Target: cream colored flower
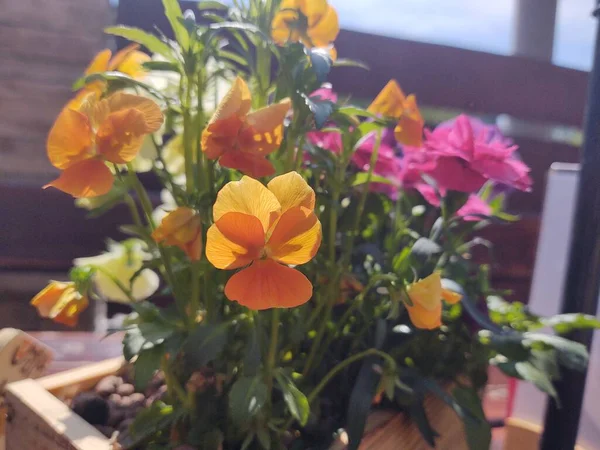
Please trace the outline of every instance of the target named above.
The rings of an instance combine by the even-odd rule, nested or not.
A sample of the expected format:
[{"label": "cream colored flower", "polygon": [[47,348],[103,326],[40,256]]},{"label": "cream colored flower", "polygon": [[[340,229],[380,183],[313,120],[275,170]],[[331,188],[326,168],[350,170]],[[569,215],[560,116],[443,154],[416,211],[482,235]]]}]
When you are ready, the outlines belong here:
[{"label": "cream colored flower", "polygon": [[98,293],[107,300],[123,303],[129,303],[130,299],[113,280],[117,280],[125,287],[130,289],[132,297],[137,301],[144,300],[156,292],[160,283],[158,275],[150,269],[143,269],[131,284],[131,279],[142,267],[144,260],[148,259],[148,253],[144,251],[145,245],[141,240],[131,239],[120,243],[109,241],[108,246],[108,251],[97,256],[74,259],[74,265],[78,267],[87,266],[97,268],[93,280]]}]

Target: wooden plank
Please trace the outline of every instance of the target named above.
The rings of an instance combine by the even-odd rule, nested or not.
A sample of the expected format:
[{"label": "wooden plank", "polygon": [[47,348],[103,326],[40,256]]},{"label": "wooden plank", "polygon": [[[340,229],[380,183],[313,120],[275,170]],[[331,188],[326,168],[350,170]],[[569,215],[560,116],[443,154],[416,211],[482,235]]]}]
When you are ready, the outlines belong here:
[{"label": "wooden plank", "polygon": [[120,372],[123,367],[125,362],[123,357],[118,357],[86,365],[59,373],[40,378],[37,381],[44,389],[57,397],[62,399],[71,398],[79,393],[92,389],[102,378]]},{"label": "wooden plank", "polygon": [[362,61],[370,67],[369,71],[356,68],[336,68],[329,78],[336,90],[343,93],[351,93],[362,98],[373,98],[390,78],[396,78],[406,92],[416,93],[419,103],[425,105],[453,108],[472,113],[498,114],[505,113],[523,119],[580,126],[582,122],[588,76],[586,72],[555,66],[551,64],[512,56],[505,56],[439,45],[392,38],[342,30],[336,42],[340,57],[348,57]]},{"label": "wooden plank", "polygon": [[110,450],[111,446],[108,440],[98,431],[75,413],[65,404],[44,389],[42,385],[33,380],[29,379],[9,384],[7,388],[7,404],[8,410],[7,423],[6,450],[23,450],[27,449],[46,450]]}]

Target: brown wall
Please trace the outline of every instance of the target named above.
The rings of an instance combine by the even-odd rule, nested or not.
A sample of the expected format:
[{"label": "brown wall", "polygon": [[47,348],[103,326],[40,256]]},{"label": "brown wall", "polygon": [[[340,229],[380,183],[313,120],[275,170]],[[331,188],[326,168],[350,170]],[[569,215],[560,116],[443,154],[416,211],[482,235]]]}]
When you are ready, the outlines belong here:
[{"label": "brown wall", "polygon": [[6,0],[0,4],[0,179],[17,174],[35,179],[40,175],[47,179],[54,173],[45,156],[45,139],[54,118],[72,93],[70,88],[73,82],[83,71],[95,53],[105,46],[102,30],[112,20],[108,0]]}]

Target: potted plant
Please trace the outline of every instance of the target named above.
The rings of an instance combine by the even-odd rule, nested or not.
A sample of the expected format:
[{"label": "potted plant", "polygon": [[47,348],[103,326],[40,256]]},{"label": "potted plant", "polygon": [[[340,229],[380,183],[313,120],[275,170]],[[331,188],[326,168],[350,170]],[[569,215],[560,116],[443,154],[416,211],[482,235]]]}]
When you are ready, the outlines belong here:
[{"label": "potted plant", "polygon": [[[142,391],[159,372],[164,378],[166,394],[142,410],[120,441],[123,448],[266,449],[323,449],[347,440],[348,448],[357,449],[372,411],[393,411],[403,416],[384,431],[394,438],[374,448],[417,448],[440,441],[443,448],[487,448],[491,438],[479,398],[490,363],[552,394],[558,363],[583,369],[587,358],[585,348],[559,336],[538,333],[534,330],[551,325],[560,332],[599,325],[592,317],[572,315],[543,319],[528,313],[521,303],[507,303],[489,283],[489,265],[473,263],[471,248],[490,244],[476,235],[488,223],[517,220],[502,209],[507,189],[530,190],[529,168],[515,155],[516,147],[494,127],[464,115],[426,130],[414,95],[406,95],[392,79],[366,108],[339,98],[326,82],[331,67],[361,64],[338,56],[334,44],[339,29],[336,11],[324,0],[236,1],[232,7],[215,1],[200,1],[199,10],[182,12],[176,0],[162,0],[174,39],[119,25],[106,31],[135,43],[113,56],[108,49],[98,54],[76,86],[79,91],[59,115],[48,137],[48,157],[61,174],[49,185],[75,197],[79,205],[99,215],[124,202],[130,209],[133,223],[121,227],[132,238],[110,243],[104,255],[76,260],[69,282],[53,281],[31,301],[41,315],[71,326],[93,297],[129,304],[134,311],[124,322],[123,356],[133,367],[133,383]],[[148,170],[162,185],[162,204],[157,209],[137,174]],[[151,301],[156,294],[173,300],[160,308]],[[464,421],[464,431],[452,421]]]}]

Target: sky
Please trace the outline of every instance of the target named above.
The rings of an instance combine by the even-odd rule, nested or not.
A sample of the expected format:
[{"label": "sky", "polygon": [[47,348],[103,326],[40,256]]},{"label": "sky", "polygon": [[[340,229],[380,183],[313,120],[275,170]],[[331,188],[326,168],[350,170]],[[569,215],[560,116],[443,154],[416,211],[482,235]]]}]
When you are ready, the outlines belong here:
[{"label": "sky", "polygon": [[[502,54],[511,54],[515,0],[328,0],[337,9],[340,17],[341,26],[344,28],[402,38],[424,41]],[[565,66],[588,71],[591,66],[595,28],[595,19],[590,15],[596,0],[559,0],[554,48],[554,63]]]}]

